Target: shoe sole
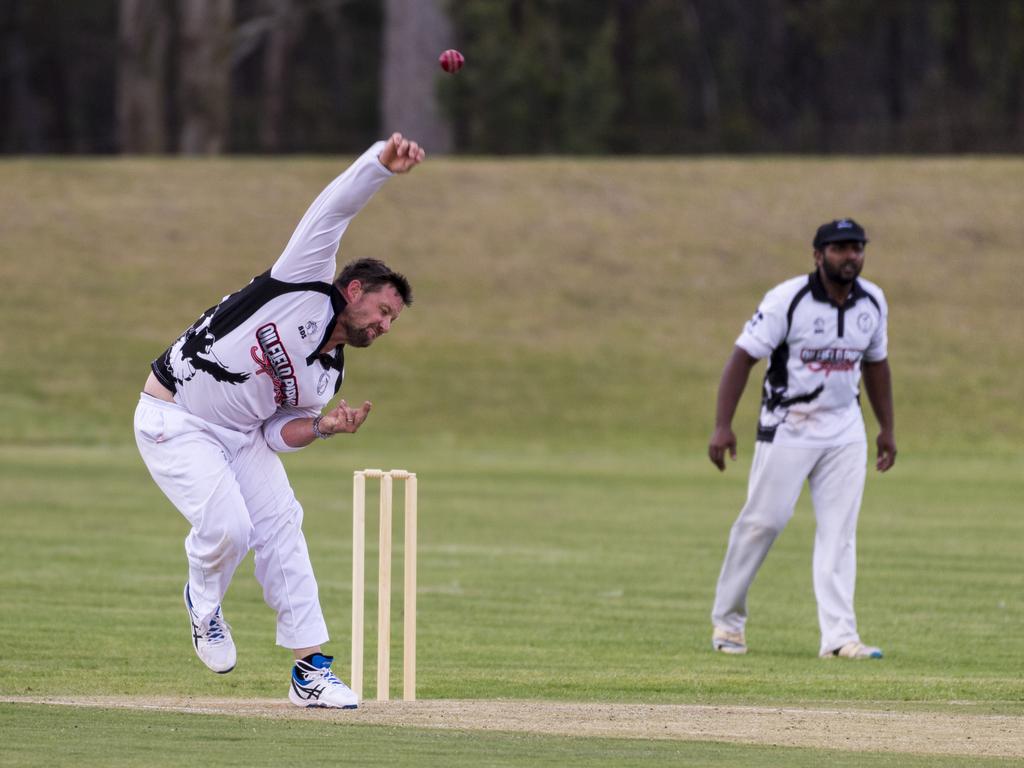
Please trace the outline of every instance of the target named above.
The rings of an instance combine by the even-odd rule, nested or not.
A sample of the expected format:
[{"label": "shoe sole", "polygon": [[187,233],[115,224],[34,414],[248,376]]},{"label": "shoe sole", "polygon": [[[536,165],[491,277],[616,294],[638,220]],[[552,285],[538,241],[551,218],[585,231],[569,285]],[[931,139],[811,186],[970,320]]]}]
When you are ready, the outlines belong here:
[{"label": "shoe sole", "polygon": [[850,661],[865,661],[880,660],[884,657],[880,656],[876,656],[872,656],[852,657],[841,657],[829,656],[821,657],[822,659],[826,659],[841,658]]},{"label": "shoe sole", "polygon": [[294,705],[300,708],[344,709],[345,710],[357,709],[359,704],[336,706],[319,703],[308,703],[300,699],[297,702],[294,693],[294,689],[290,689],[288,699]]},{"label": "shoe sole", "polygon": [[713,645],[713,650],[717,652],[729,655],[745,655],[748,651],[746,647],[740,648],[725,646]]},{"label": "shoe sole", "polygon": [[828,660],[829,659],[844,659],[854,661],[874,660],[883,659],[884,655],[881,653],[873,653],[869,655],[852,657],[848,656],[842,656],[836,653],[831,653],[820,656],[820,658]]}]

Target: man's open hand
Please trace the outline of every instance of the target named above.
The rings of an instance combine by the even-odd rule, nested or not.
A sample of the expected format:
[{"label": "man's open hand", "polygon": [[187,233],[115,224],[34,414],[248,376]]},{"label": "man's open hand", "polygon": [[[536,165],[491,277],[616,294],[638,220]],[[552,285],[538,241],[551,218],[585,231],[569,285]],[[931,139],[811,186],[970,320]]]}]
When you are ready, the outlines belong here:
[{"label": "man's open hand", "polygon": [[355,433],[367,418],[372,406],[369,401],[364,402],[361,408],[356,409],[349,406],[343,398],[337,406],[322,416],[319,425],[320,430],[326,434],[349,433]]}]

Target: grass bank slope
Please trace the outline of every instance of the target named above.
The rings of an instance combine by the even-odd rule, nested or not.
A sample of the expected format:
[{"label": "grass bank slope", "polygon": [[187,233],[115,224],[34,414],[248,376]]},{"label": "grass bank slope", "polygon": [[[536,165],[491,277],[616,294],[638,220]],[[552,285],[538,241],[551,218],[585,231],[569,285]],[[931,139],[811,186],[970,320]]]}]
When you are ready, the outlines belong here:
[{"label": "grass bank slope", "polygon": [[[460,160],[432,158],[408,177],[392,180],[353,223],[343,243],[341,259],[379,255],[409,275],[417,291],[416,304],[371,352],[351,351],[345,391],[350,400],[373,399],[378,408],[363,440],[393,447],[407,440],[484,449],[493,441],[539,451],[700,450],[711,424],[715,385],[733,340],[769,286],[811,268],[810,236],[818,222],[846,214],[864,222],[872,239],[864,275],[884,286],[891,305],[891,359],[895,374],[901,449],[906,453],[974,454],[1018,450],[1024,439],[1022,360],[1019,245],[1024,239],[1024,159],[840,159]],[[130,442],[130,415],[149,361],[204,309],[272,264],[308,203],[349,159],[276,160],[8,160],[0,164],[0,276],[6,289],[0,317],[8,331],[0,342],[0,442],[7,444]],[[736,429],[749,448],[757,392],[750,387]]]}]

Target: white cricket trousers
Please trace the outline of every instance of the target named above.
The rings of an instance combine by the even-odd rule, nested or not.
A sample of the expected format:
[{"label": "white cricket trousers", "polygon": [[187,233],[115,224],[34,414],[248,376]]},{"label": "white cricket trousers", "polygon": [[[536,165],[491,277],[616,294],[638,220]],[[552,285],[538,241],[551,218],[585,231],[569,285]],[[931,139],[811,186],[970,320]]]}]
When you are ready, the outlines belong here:
[{"label": "white cricket trousers", "polygon": [[763,442],[756,443],[749,480],[747,500],[731,530],[727,551],[717,585],[712,617],[713,625],[735,632],[743,631],[747,620],[747,593],[769,550],[792,516],[805,479],[809,482],[816,520],[813,560],[813,582],[821,634],[820,653],[829,652],[851,641],[859,641],[854,610],[854,595],[856,576],[856,529],[866,473],[867,445],[863,441],[829,448],[790,447]]},{"label": "white cricket trousers", "polygon": [[192,526],[185,540],[190,595],[196,614],[207,620],[223,600],[236,569],[251,548],[255,553],[255,573],[265,600],[277,615],[276,644],[291,649],[314,647],[328,641],[328,633],[319,602],[317,585],[301,528],[303,512],[294,495],[279,457],[269,448],[259,429],[247,434],[214,425],[187,412],[183,407],[142,394],[134,416],[136,441],[145,464],[159,487]]}]

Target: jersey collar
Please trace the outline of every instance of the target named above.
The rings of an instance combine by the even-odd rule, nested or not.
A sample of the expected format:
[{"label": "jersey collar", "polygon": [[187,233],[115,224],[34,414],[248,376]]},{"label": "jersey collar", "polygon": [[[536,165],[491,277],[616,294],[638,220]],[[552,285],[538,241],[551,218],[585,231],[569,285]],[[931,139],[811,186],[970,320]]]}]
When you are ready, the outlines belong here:
[{"label": "jersey collar", "polygon": [[858,279],[855,279],[850,292],[845,303],[841,307],[835,303],[829,295],[825,287],[817,269],[809,275],[809,280],[810,290],[813,298],[817,301],[830,304],[837,307],[845,309],[853,305],[859,300],[868,296],[866,292]]},{"label": "jersey collar", "polygon": [[329,294],[332,308],[332,316],[326,326],[320,341],[310,355],[305,359],[308,366],[318,361],[326,368],[331,368],[343,372],[344,364],[343,344],[336,345],[332,353],[322,353],[318,352],[332,335],[337,324],[338,317],[347,305],[347,301],[338,289],[336,285],[332,284]]}]

